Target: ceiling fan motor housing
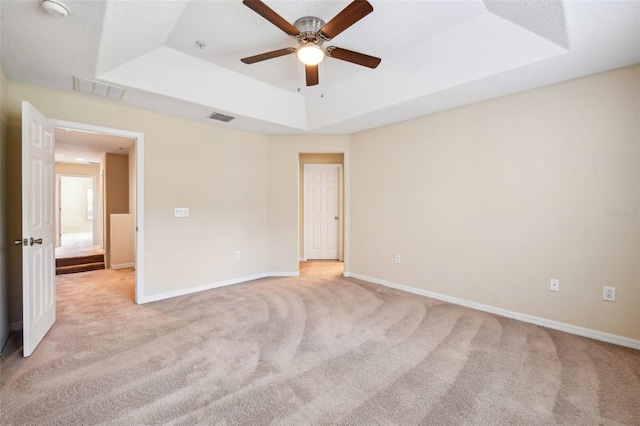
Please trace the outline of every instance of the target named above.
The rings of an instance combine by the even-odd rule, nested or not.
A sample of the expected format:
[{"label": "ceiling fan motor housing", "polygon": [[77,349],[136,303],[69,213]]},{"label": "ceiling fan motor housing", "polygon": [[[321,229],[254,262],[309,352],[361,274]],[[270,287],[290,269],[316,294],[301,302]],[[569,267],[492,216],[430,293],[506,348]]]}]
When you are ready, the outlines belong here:
[{"label": "ceiling fan motor housing", "polygon": [[306,16],[295,21],[294,26],[300,31],[299,35],[295,36],[299,43],[303,44],[311,41],[320,46],[326,39],[320,37],[320,30],[326,23],[322,19],[311,16]]}]

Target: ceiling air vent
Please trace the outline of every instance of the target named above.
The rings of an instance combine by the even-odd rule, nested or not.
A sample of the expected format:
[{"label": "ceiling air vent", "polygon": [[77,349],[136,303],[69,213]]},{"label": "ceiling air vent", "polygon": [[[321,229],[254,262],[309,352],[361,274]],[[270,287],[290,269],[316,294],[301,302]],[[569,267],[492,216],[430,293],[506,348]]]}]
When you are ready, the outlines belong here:
[{"label": "ceiling air vent", "polygon": [[228,122],[236,118],[231,116],[230,116],[219,113],[213,113],[208,117],[211,119],[224,122]]},{"label": "ceiling air vent", "polygon": [[84,93],[119,101],[123,99],[126,89],[103,83],[74,76],[73,83],[74,90]]}]

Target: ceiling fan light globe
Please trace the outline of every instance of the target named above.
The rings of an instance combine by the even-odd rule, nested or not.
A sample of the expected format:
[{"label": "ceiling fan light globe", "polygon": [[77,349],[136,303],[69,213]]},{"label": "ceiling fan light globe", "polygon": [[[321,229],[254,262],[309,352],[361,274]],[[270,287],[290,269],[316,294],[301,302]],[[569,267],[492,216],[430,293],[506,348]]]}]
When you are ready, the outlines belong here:
[{"label": "ceiling fan light globe", "polygon": [[297,48],[296,54],[299,60],[306,65],[316,65],[320,63],[324,59],[326,55],[323,49],[317,45],[311,42],[309,42]]},{"label": "ceiling fan light globe", "polygon": [[48,13],[52,15],[57,18],[65,17],[69,15],[69,10],[68,6],[63,3],[62,1],[58,0],[42,0],[41,4],[43,9]]}]

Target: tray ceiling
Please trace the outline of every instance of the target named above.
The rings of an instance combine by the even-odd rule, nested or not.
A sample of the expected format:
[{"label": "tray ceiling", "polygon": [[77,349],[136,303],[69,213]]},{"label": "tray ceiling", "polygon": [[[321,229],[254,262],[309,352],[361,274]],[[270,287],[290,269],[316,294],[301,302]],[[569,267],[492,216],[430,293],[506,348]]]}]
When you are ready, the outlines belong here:
[{"label": "tray ceiling", "polygon": [[[67,18],[53,18],[42,10],[38,0],[0,0],[1,27],[0,61],[10,79],[68,91],[73,90],[73,76],[95,79],[128,89],[122,103],[222,126],[268,134],[287,133],[351,133],[503,95],[640,62],[640,2],[535,0],[531,1],[371,1],[375,11],[328,43],[382,58],[382,64],[374,70],[329,58],[320,65],[320,85],[308,89],[304,84],[304,71],[294,54],[246,66],[239,58],[285,47],[295,47],[297,42],[238,1],[140,1],[66,0],[71,12]],[[350,2],[336,1],[265,1],[273,9],[291,23],[303,16],[314,15],[328,21]],[[237,117],[229,123],[213,122],[207,118],[213,111]]]}]

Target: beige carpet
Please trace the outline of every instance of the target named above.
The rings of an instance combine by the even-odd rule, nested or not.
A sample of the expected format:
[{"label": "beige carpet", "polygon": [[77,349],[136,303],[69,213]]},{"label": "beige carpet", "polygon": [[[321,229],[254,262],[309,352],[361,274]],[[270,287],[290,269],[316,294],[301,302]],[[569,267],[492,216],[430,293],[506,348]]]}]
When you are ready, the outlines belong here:
[{"label": "beige carpet", "polygon": [[132,272],[106,270],[58,277],[58,321],[31,358],[22,359],[19,338],[13,337],[0,360],[1,424],[106,424],[314,425],[319,424],[363,425],[414,424],[439,425],[551,424],[584,425],[640,424],[640,352],[594,341],[339,276],[337,262],[321,262],[303,265],[303,277],[266,279],[141,306],[134,306]]}]

